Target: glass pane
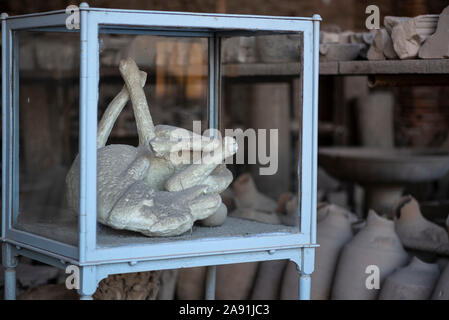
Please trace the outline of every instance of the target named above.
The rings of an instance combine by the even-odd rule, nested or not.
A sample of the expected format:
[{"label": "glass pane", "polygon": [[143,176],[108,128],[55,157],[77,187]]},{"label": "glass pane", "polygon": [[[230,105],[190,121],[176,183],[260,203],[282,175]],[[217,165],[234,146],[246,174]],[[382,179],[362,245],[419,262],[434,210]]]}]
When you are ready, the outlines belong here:
[{"label": "glass pane", "polygon": [[78,152],[78,133],[77,129],[79,102],[79,94],[80,42],[79,33],[29,31],[14,32],[16,66],[18,70],[18,87],[14,93],[18,106],[18,114],[15,120],[18,136],[16,152],[20,163],[15,162],[15,172],[19,175],[15,185],[19,193],[18,202],[14,204],[15,212],[13,227],[62,242],[77,245],[77,216],[75,211],[69,209],[66,199],[65,180],[68,171]]},{"label": "glass pane", "polygon": [[222,115],[224,128],[229,129],[229,135],[237,136],[239,150],[232,164],[227,164],[236,177],[230,191],[236,207],[228,215],[278,225],[297,226],[283,230],[298,232],[297,194],[298,188],[298,165],[300,150],[301,115],[302,103],[301,72],[302,34],[283,34],[281,35],[266,35],[228,38],[223,43],[223,68],[224,78]]},{"label": "glass pane", "polygon": [[[138,70],[147,74],[143,88],[146,104],[145,109],[149,111],[151,122],[157,132],[164,125],[181,128],[200,134],[207,128],[208,84],[208,39],[200,37],[165,36],[100,33],[100,73],[99,96],[99,134],[103,137],[99,147],[99,177],[108,176],[98,180],[98,206],[97,245],[101,247],[131,244],[142,242],[160,241],[160,236],[154,238],[154,234],[149,234],[154,222],[151,217],[153,213],[157,216],[167,210],[169,215],[185,214],[188,209],[186,202],[180,210],[179,205],[165,202],[161,208],[159,201],[168,193],[165,185],[168,179],[181,169],[174,167],[167,154],[156,154],[156,147],[150,142],[139,146],[139,138],[143,137],[146,125],[139,129],[136,120],[136,113],[145,112],[137,108],[132,96],[119,107],[115,103],[120,95],[125,85],[125,77],[120,69],[120,62],[125,60],[134,62]],[[134,165],[140,161],[149,164],[147,171],[128,184],[123,178],[110,194],[102,193],[102,188],[109,188],[114,182],[115,176],[128,177]],[[143,159],[135,147],[143,147],[147,151],[151,149],[149,159]],[[108,160],[121,164],[114,165],[114,172],[106,173]],[[154,204],[153,200],[143,199],[153,192],[161,192],[165,195],[155,197]],[[137,222],[136,213],[143,212],[142,206],[150,213]],[[109,119],[111,125],[107,128],[101,125]],[[120,203],[130,200],[122,207]],[[176,197],[171,201],[178,202]],[[102,134],[110,130],[110,134]],[[118,154],[110,154],[118,150]],[[153,238],[145,237],[145,233]]]}]

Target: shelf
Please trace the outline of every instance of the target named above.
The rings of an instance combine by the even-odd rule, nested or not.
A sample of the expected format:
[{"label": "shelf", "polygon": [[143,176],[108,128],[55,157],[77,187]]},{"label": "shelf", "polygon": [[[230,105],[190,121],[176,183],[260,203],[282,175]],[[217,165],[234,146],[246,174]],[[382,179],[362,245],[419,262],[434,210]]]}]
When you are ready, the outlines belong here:
[{"label": "shelf", "polygon": [[[372,61],[365,60],[320,62],[320,75],[376,75],[401,74],[407,75],[415,74],[428,75],[449,74],[449,59],[423,60],[414,59],[416,60],[394,60]],[[299,63],[289,62],[291,63],[256,63],[228,64],[224,65],[223,71],[225,77],[262,76],[295,76],[299,75],[300,67]]]},{"label": "shelf", "polygon": [[242,77],[263,76],[300,76],[300,64],[295,62],[290,62],[286,63],[282,63],[249,63],[231,64],[227,64],[223,65],[223,76],[230,78]]},{"label": "shelf", "polygon": [[[203,227],[195,225],[192,229],[192,231],[176,237],[147,237],[135,232],[117,230],[98,224],[97,227],[99,232],[97,237],[98,247],[107,248],[111,247],[156,244],[187,240],[203,240],[230,237],[240,237],[278,233],[293,233],[298,231],[297,227],[267,224],[249,220],[232,217],[228,217],[223,225],[218,227]],[[75,246],[78,246],[78,222],[74,219],[59,219],[46,221],[42,219],[38,222],[26,219],[19,219],[16,229],[36,234],[44,237]]]},{"label": "shelf", "polygon": [[396,74],[421,74],[426,75],[449,74],[449,59],[421,60],[415,59],[417,60],[393,60],[371,61],[347,61],[325,62],[320,62],[320,75],[374,75],[383,74],[387,75]]}]

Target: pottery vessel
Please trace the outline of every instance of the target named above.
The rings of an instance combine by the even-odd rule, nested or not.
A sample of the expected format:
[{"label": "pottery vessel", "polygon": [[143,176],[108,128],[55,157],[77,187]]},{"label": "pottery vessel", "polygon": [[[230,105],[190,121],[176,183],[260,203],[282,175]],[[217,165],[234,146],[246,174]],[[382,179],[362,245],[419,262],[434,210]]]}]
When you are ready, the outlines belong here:
[{"label": "pottery vessel", "polygon": [[259,264],[258,262],[245,263],[224,265],[217,266],[216,279],[216,300],[244,300],[249,299]]},{"label": "pottery vessel", "polygon": [[173,269],[169,270],[166,270],[162,271],[160,278],[160,285],[158,294],[157,299],[160,300],[172,300],[175,298],[177,281],[178,277],[179,271],[178,269]]},{"label": "pottery vessel", "polygon": [[252,208],[259,211],[272,212],[276,211],[277,205],[276,201],[270,198],[259,192],[257,188],[253,179],[249,173],[244,173],[237,178],[232,185],[233,190],[235,197],[236,204],[237,208]]},{"label": "pottery vessel", "polygon": [[445,151],[433,149],[388,148],[342,147],[320,147],[318,159],[319,163],[330,174],[342,180],[357,182],[365,188],[365,200],[367,209],[373,208],[378,212],[390,215],[400,197],[403,187],[408,183],[417,183],[438,180],[449,171],[449,154]]},{"label": "pottery vessel", "polygon": [[286,260],[276,260],[274,261],[265,261],[260,263],[251,296],[251,300],[275,300],[279,298],[279,295],[282,278],[287,262]]},{"label": "pottery vessel", "polygon": [[230,213],[229,216],[239,218],[257,221],[260,222],[270,224],[280,224],[281,220],[279,216],[275,213],[274,212],[270,213],[265,212],[256,210],[252,208],[239,208]]},{"label": "pottery vessel", "polygon": [[408,248],[430,252],[435,252],[441,254],[449,254],[449,237],[445,228],[439,226],[423,217],[418,202],[411,196],[405,196],[400,199],[395,210],[395,229],[404,246]]},{"label": "pottery vessel", "polygon": [[394,47],[395,50],[400,59],[409,59],[417,57],[422,44],[436,31],[438,20],[438,15],[421,15],[408,20],[402,21],[398,23],[392,28],[391,35]]},{"label": "pottery vessel", "polygon": [[293,261],[288,261],[287,265],[282,278],[282,282],[280,290],[280,300],[297,300],[299,296],[299,274],[296,263],[292,262]]},{"label": "pottery vessel", "polygon": [[449,214],[446,220],[446,224],[448,232],[449,232]]},{"label": "pottery vessel", "polygon": [[440,274],[438,265],[426,263],[415,257],[414,257],[409,265],[396,271],[388,277],[382,285],[379,300],[426,300],[430,298]]},{"label": "pottery vessel", "polygon": [[319,50],[320,54],[320,61],[346,61],[355,60],[359,56],[360,52],[365,46],[361,44],[353,43],[328,43],[324,44],[320,44]]},{"label": "pottery vessel", "polygon": [[438,59],[445,58],[449,57],[449,43],[447,35],[449,24],[449,6],[443,10],[439,16],[438,21],[436,32],[429,37],[420,49],[419,53],[419,57],[425,59]]},{"label": "pottery vessel", "polygon": [[258,191],[258,190],[253,179],[249,173],[244,173],[238,177],[232,185],[235,202],[237,209],[229,213],[229,216],[252,220],[272,224],[280,224],[281,220],[279,215],[275,213],[278,206],[276,201]]},{"label": "pottery vessel", "polygon": [[379,288],[368,289],[371,279],[372,269],[377,267],[379,272],[378,276],[380,285],[393,272],[398,268],[406,264],[408,260],[408,256],[403,247],[395,231],[393,221],[378,216],[375,211],[370,210],[367,220],[366,226],[348,243],[344,247],[339,260],[332,290],[332,299],[343,300],[373,300],[377,298],[379,293]]},{"label": "pottery vessel", "polygon": [[315,270],[312,275],[311,300],[322,300],[329,299],[336,267],[340,252],[343,247],[353,236],[349,217],[344,214],[343,210],[339,210],[337,206],[329,205],[324,209],[319,211],[326,211],[326,216],[319,221],[317,225],[317,242],[320,246],[316,249]]},{"label": "pottery vessel", "polygon": [[434,300],[449,300],[449,263],[445,268],[440,277],[438,281],[432,296],[433,301]]},{"label": "pottery vessel", "polygon": [[264,62],[272,63],[279,62],[285,62],[290,61],[295,62],[299,61],[300,57],[300,52],[301,40],[299,36],[295,35],[265,35],[261,36],[256,36],[256,52],[258,53],[258,57],[259,61]]},{"label": "pottery vessel", "polygon": [[204,299],[205,289],[206,267],[198,267],[194,268],[188,268],[179,270],[176,292],[177,298],[181,300],[200,300]]}]

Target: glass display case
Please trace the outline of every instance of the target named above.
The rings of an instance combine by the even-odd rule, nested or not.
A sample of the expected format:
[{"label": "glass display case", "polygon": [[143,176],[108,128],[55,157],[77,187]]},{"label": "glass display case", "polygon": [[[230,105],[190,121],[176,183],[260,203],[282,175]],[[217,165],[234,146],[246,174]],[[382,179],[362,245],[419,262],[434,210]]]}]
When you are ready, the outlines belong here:
[{"label": "glass display case", "polygon": [[[309,18],[164,12],[91,8],[85,2],[68,13],[64,10],[10,17],[2,13],[2,145],[2,219],[3,263],[5,267],[5,299],[15,298],[15,268],[18,256],[24,256],[64,269],[73,265],[80,270],[79,294],[85,299],[90,299],[100,281],[111,274],[202,266],[210,266],[206,288],[207,298],[214,298],[214,265],[256,261],[289,259],[297,264],[300,275],[300,299],[308,299],[310,294],[310,276],[313,271],[316,233],[317,116],[319,15]],[[208,156],[216,162],[205,162]],[[291,208],[285,209],[287,199]]]}]

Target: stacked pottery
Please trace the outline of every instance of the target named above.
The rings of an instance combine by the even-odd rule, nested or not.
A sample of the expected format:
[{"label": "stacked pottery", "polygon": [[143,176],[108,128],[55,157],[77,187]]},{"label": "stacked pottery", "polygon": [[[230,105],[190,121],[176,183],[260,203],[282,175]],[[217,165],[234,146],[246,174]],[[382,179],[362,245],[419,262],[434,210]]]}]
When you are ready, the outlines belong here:
[{"label": "stacked pottery", "polygon": [[436,283],[440,274],[438,265],[426,263],[414,257],[409,265],[396,271],[387,278],[382,286],[379,298],[381,300],[426,300],[430,298],[434,289]]},{"label": "stacked pottery", "polygon": [[405,247],[413,249],[442,254],[449,254],[449,237],[447,232],[444,228],[429,221],[422,216],[418,203],[412,196],[405,196],[400,199],[396,209],[395,210],[395,227],[397,233]]},{"label": "stacked pottery", "polygon": [[[275,212],[278,204],[272,199],[259,192],[250,174],[246,173],[239,176],[232,185],[235,202],[237,209],[231,212],[230,216],[252,220],[265,223],[280,224],[280,218]],[[216,298],[220,300],[242,300],[250,298],[252,289],[256,279],[259,263],[257,262],[252,262],[248,263],[222,265],[217,267],[216,290]],[[268,284],[272,287],[276,280],[281,275],[265,275],[265,269],[274,269],[278,272],[282,272],[283,267],[278,268],[279,262],[268,262],[261,265],[259,271],[258,282]],[[262,294],[258,284],[254,295],[270,299],[277,296],[277,291],[266,292]]]},{"label": "stacked pottery", "polygon": [[299,274],[296,263],[292,261],[288,261],[287,265],[285,269],[280,290],[280,300],[297,300],[299,295]]},{"label": "stacked pottery", "polygon": [[[338,258],[342,248],[352,237],[352,231],[351,224],[357,219],[352,213],[341,207],[331,204],[320,203],[318,206],[317,218],[318,222],[317,227],[317,235],[319,247],[316,250],[315,270],[312,274],[311,299],[314,300],[325,299],[329,299]],[[291,300],[298,299],[299,281],[299,275],[296,264],[290,261],[285,269],[280,292],[280,299],[285,300]],[[294,197],[290,202],[290,207],[294,203],[296,203]],[[287,202],[287,208],[289,207]]]},{"label": "stacked pottery", "polygon": [[204,299],[205,287],[206,271],[206,267],[197,267],[193,268],[179,269],[178,279],[176,289],[176,294],[178,299],[183,300],[199,300]]},{"label": "stacked pottery", "polygon": [[449,300],[449,263],[445,268],[442,274],[439,279],[432,296],[433,301],[434,300]]},{"label": "stacked pottery", "polygon": [[448,215],[446,222],[446,224],[448,232],[449,232],[449,217]]},{"label": "stacked pottery", "polygon": [[160,279],[160,285],[158,294],[157,299],[160,300],[172,300],[175,298],[176,288],[179,271],[178,269],[172,269],[170,270],[166,270],[162,271]]},{"label": "stacked pottery", "polygon": [[235,201],[237,209],[231,212],[229,215],[235,217],[258,221],[261,222],[273,224],[280,224],[280,218],[275,212],[278,206],[277,202],[270,198],[259,192],[250,174],[246,173],[239,176],[235,181],[232,186],[235,197]]},{"label": "stacked pottery", "polygon": [[[370,285],[373,276],[377,276],[380,284],[394,271],[407,263],[408,256],[395,232],[393,221],[380,217],[371,209],[368,215],[366,226],[356,234],[356,236],[348,243],[344,247],[339,260],[332,291],[332,299],[341,300],[373,300],[377,298],[379,293],[379,288],[375,286]],[[373,270],[380,271],[376,274]]]},{"label": "stacked pottery", "polygon": [[256,51],[258,55],[260,62],[274,63],[278,62],[295,61],[299,61],[300,57],[300,53],[301,39],[298,35],[292,34],[286,34],[282,35],[269,35],[257,36],[256,41]]},{"label": "stacked pottery", "polygon": [[216,300],[244,300],[249,299],[258,268],[258,262],[245,263],[224,265],[217,266],[216,281]]},{"label": "stacked pottery", "polygon": [[343,209],[333,205],[328,205],[324,208],[320,208],[320,212],[325,210],[325,216],[320,218],[317,225],[317,241],[319,246],[316,250],[315,270],[312,275],[311,296],[312,300],[322,300],[329,299],[331,293],[332,283],[340,252],[344,245],[351,239],[353,235],[351,227],[351,222],[349,216],[344,213]]},{"label": "stacked pottery", "polygon": [[265,261],[260,263],[251,297],[252,300],[274,300],[279,298],[279,289],[281,284],[282,278],[283,273],[286,266],[287,260],[278,260],[276,261]]},{"label": "stacked pottery", "polygon": [[289,192],[288,193],[284,193],[280,195],[278,202],[278,206],[276,212],[280,220],[281,224],[289,226],[299,226],[299,216],[297,211],[298,205],[298,198]]}]

